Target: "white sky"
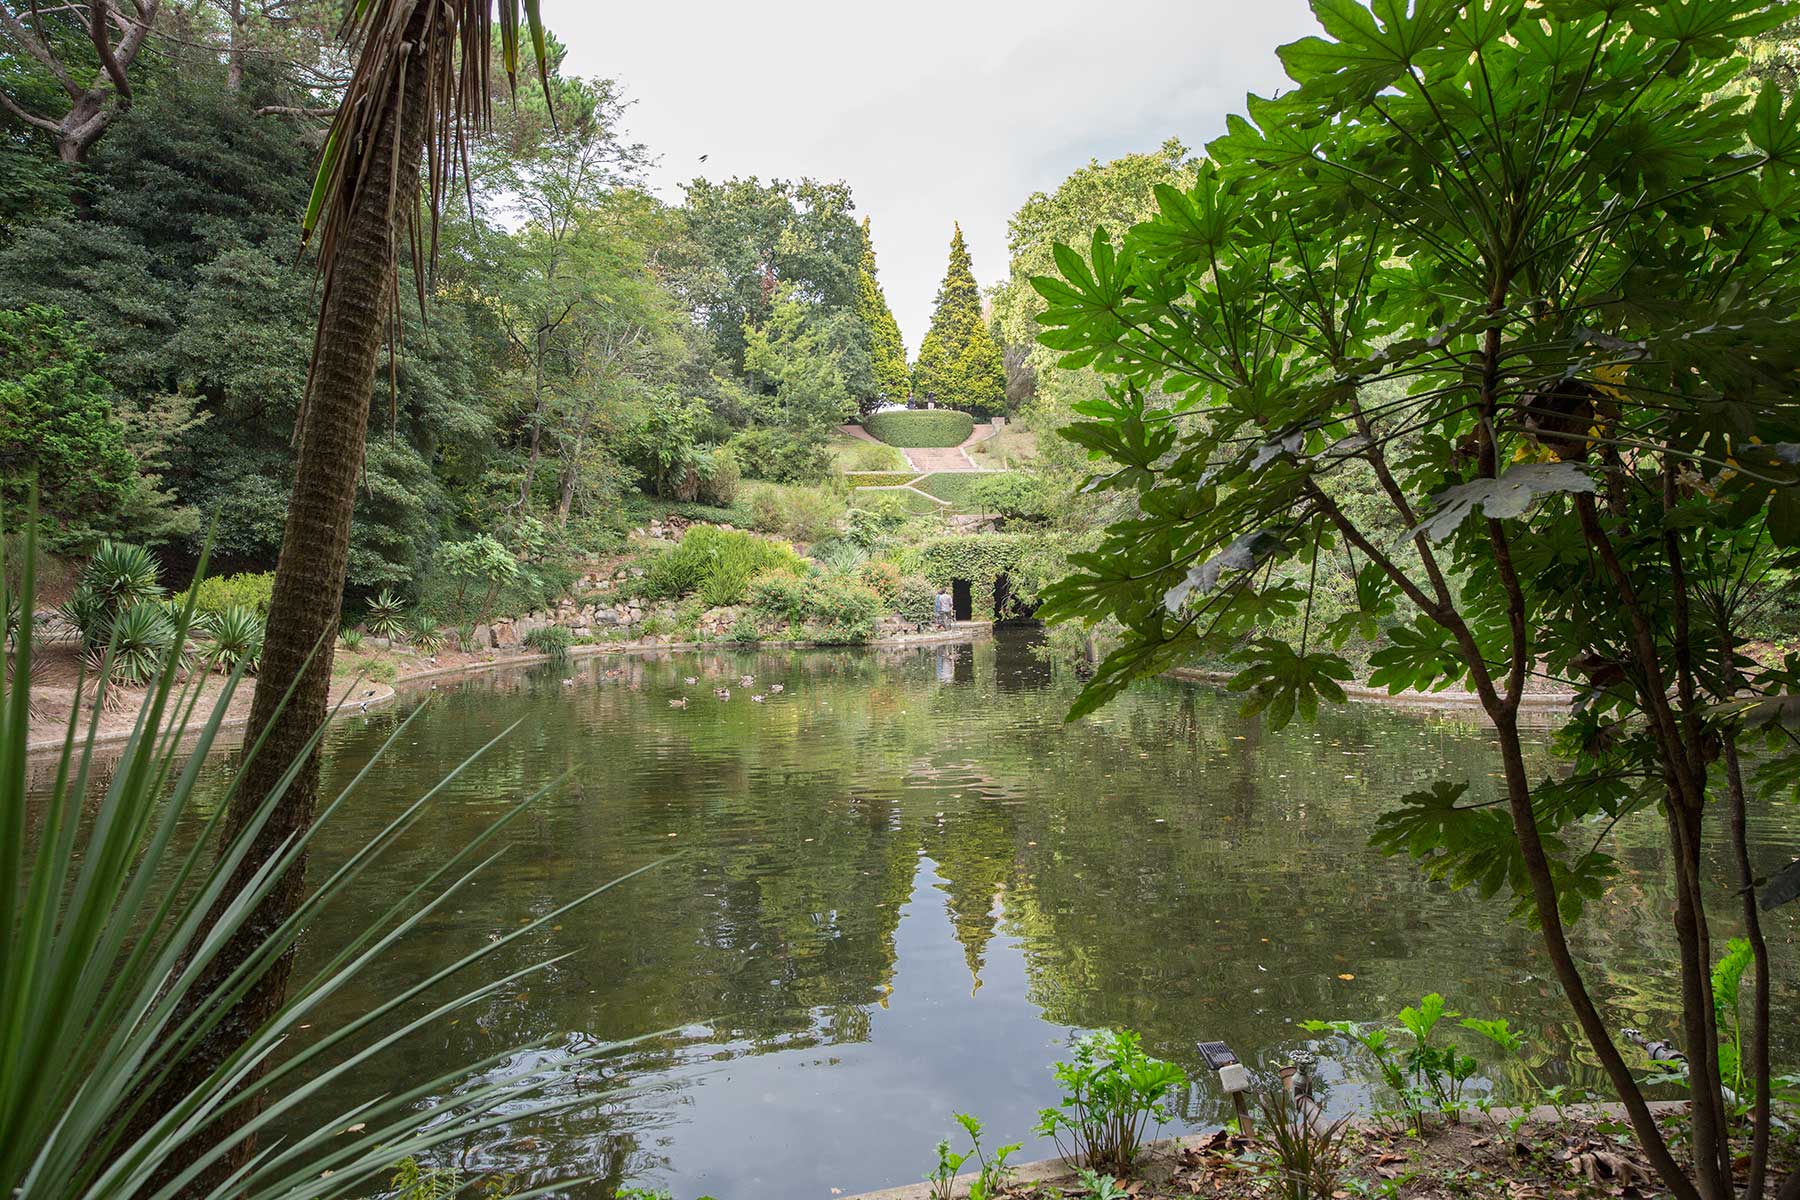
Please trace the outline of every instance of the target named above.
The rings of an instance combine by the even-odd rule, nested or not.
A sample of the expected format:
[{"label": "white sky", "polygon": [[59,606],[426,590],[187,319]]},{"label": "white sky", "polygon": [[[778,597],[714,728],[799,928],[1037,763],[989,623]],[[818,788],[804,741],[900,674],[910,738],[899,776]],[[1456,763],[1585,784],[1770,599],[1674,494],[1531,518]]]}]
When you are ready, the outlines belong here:
[{"label": "white sky", "polygon": [[1269,95],[1285,82],[1273,48],[1315,30],[1303,0],[969,0],[879,4],[786,0],[614,4],[583,0],[545,0],[544,19],[570,49],[565,72],[616,79],[635,102],[626,132],[661,158],[651,184],[671,202],[694,176],[841,179],[851,184],[859,213],[871,217],[880,279],[911,352],[925,333],[954,221],[961,221],[981,284],[1000,282],[1007,272],[1007,219],[1032,191],[1049,190],[1086,161],[1153,149],[1172,134],[1197,149],[1222,131],[1225,114],[1241,110],[1246,90]]}]

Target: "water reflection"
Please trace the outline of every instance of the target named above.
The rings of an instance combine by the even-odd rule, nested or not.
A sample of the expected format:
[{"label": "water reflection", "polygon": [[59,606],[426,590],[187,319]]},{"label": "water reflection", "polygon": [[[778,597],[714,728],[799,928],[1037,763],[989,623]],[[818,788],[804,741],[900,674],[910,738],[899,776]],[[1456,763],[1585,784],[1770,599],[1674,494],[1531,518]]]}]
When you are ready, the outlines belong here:
[{"label": "water reflection", "polygon": [[[1538,1064],[1592,1078],[1534,937],[1492,905],[1450,893],[1365,847],[1368,823],[1388,797],[1449,775],[1493,795],[1493,749],[1475,722],[1354,706],[1272,736],[1236,715],[1236,699],[1180,685],[1144,685],[1089,721],[1063,723],[1076,683],[1008,635],[995,644],[876,652],[716,652],[580,662],[449,683],[404,734],[316,861],[329,863],[461,759],[517,721],[520,727],[455,781],[409,836],[403,853],[368,874],[356,903],[373,910],[520,797],[567,770],[574,782],[519,821],[508,854],[477,892],[435,914],[419,938],[320,1016],[323,1029],[422,971],[599,883],[680,849],[682,855],[523,939],[495,971],[573,951],[547,974],[423,1035],[366,1090],[394,1089],[430,1065],[488,1055],[521,1038],[547,1038],[548,1055],[578,1055],[597,1043],[672,1029],[583,1070],[565,1111],[473,1137],[448,1157],[472,1169],[506,1169],[526,1181],[591,1172],[595,1197],[626,1181],[724,1197],[830,1196],[919,1178],[958,1109],[978,1113],[1001,1141],[1026,1140],[1037,1109],[1057,1096],[1048,1069],[1074,1031],[1113,1023],[1140,1029],[1149,1048],[1197,1072],[1196,1038],[1225,1038],[1254,1065],[1273,1064],[1308,1042],[1295,1023],[1306,1016],[1375,1018],[1435,988],[1470,1013],[1508,1017],[1531,1032]],[[1655,827],[1620,830],[1624,882],[1576,931],[1611,1024],[1671,1030],[1673,975]],[[382,713],[333,732],[327,776],[346,781],[399,719]],[[1779,867],[1800,847],[1791,813],[1757,813],[1759,866]],[[1364,1082],[1325,1045],[1319,1086],[1334,1112],[1358,1102]],[[303,948],[315,963],[350,936],[356,905],[323,921]],[[785,687],[763,704],[713,699],[712,687],[747,674]],[[1778,979],[1793,979],[1796,915],[1774,919]],[[1180,1105],[1187,1124],[1220,1119],[1218,1097],[1198,1087]],[[1785,1023],[1781,1062],[1800,1054],[1800,1029]]]}]

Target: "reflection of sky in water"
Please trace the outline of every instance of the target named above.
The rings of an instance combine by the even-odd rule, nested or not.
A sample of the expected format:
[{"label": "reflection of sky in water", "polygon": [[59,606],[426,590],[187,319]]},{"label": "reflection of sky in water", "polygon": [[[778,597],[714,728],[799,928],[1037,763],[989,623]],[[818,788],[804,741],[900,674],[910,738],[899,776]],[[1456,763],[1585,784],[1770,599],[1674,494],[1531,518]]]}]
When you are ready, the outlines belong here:
[{"label": "reflection of sky in water", "polygon": [[[1011,640],[895,653],[701,654],[630,660],[609,680],[610,659],[448,685],[387,754],[322,857],[339,854],[515,720],[522,725],[449,788],[394,859],[370,872],[350,909],[321,922],[304,948],[302,968],[510,803],[566,770],[575,782],[519,821],[502,862],[319,1020],[326,1028],[450,956],[675,848],[685,855],[566,915],[494,971],[573,951],[574,958],[412,1041],[357,1092],[392,1088],[520,1041],[545,1040],[544,1062],[582,1053],[600,1040],[676,1029],[584,1068],[564,1096],[578,1106],[473,1137],[444,1160],[534,1178],[596,1173],[595,1197],[621,1182],[671,1186],[678,1197],[821,1197],[919,1179],[959,1110],[985,1120],[992,1143],[1026,1141],[1021,1157],[1037,1157],[1036,1110],[1057,1098],[1049,1068],[1073,1030],[1115,1023],[1141,1030],[1148,1048],[1197,1072],[1196,1038],[1223,1038],[1263,1069],[1310,1041],[1294,1024],[1305,1017],[1379,1018],[1433,989],[1472,1015],[1508,1017],[1528,1030],[1545,1077],[1591,1079],[1533,934],[1504,920],[1504,905],[1450,893],[1365,847],[1367,824],[1390,797],[1442,777],[1471,778],[1476,796],[1492,793],[1492,748],[1474,721],[1354,706],[1272,736],[1236,716],[1236,699],[1202,689],[1148,684],[1084,723],[1061,720],[1075,686]],[[1612,1024],[1672,1031],[1672,972],[1656,829],[1648,822],[1619,836],[1625,879],[1576,936]],[[335,730],[328,777],[346,780],[398,720],[386,713]],[[1328,1108],[1343,1111],[1364,1093],[1364,1068],[1327,1044],[1319,1075]],[[1758,864],[1777,867],[1800,847],[1794,812],[1757,813]],[[710,687],[748,672],[788,688],[764,704],[714,701]],[[1792,981],[1798,921],[1792,909],[1773,922],[1780,980]],[[1204,1085],[1178,1100],[1184,1126],[1219,1119],[1218,1096]],[[1800,1054],[1800,1031],[1786,1023],[1783,1063]]]}]

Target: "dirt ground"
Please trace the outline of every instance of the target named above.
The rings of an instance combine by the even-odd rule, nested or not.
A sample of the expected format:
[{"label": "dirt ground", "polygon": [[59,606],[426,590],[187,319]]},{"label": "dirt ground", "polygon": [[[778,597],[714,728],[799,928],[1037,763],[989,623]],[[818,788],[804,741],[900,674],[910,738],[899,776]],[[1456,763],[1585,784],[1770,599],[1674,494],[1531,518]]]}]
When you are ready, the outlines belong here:
[{"label": "dirt ground", "polygon": [[[1518,1129],[1474,1114],[1458,1124],[1432,1128],[1422,1140],[1391,1129],[1355,1128],[1345,1134],[1342,1169],[1332,1200],[1366,1197],[1417,1200],[1577,1200],[1607,1197],[1647,1200],[1668,1196],[1622,1124],[1578,1118],[1524,1124]],[[1272,1200],[1283,1195],[1274,1177],[1273,1161],[1265,1143],[1220,1130],[1146,1164],[1142,1177],[1122,1185],[1132,1200]],[[1767,1189],[1771,1196],[1788,1173],[1800,1167],[1800,1146],[1778,1136]],[[1074,1177],[1012,1189],[1016,1199],[1087,1196]],[[1678,1158],[1685,1155],[1685,1117],[1663,1118]],[[1738,1163],[1740,1176],[1748,1176],[1747,1156]]]}]

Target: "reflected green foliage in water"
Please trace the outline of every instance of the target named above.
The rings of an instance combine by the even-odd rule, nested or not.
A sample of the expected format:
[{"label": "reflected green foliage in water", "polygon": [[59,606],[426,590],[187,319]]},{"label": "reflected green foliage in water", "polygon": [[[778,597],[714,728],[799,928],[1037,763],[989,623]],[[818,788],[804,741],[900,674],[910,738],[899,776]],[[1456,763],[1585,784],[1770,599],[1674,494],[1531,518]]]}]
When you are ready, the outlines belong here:
[{"label": "reflected green foliage in water", "polygon": [[[380,783],[330,843],[347,847],[399,802],[517,719],[522,729],[473,767],[412,834],[409,848],[364,884],[372,908],[519,795],[568,770],[575,785],[526,815],[486,891],[446,911],[386,969],[399,975],[438,960],[443,945],[498,935],[575,893],[680,848],[683,857],[525,941],[518,958],[573,952],[549,977],[419,1041],[420,1062],[478,1053],[505,1040],[554,1035],[565,1049],[680,1026],[583,1081],[593,1106],[473,1141],[448,1166],[513,1174],[521,1186],[560,1171],[601,1176],[594,1197],[623,1182],[736,1198],[846,1193],[920,1178],[959,1110],[979,1115],[996,1143],[1024,1141],[1021,1160],[1051,1152],[1032,1126],[1061,1093],[1051,1069],[1079,1030],[1127,1027],[1196,1082],[1174,1097],[1177,1124],[1217,1122],[1225,1110],[1193,1043],[1223,1038],[1257,1071],[1307,1047],[1321,1055],[1314,1091],[1334,1117],[1369,1099],[1373,1069],[1340,1038],[1301,1030],[1305,1018],[1383,1020],[1432,991],[1462,1011],[1506,1020],[1527,1039],[1524,1057],[1499,1067],[1466,1030],[1451,1034],[1485,1063],[1471,1098],[1536,1079],[1597,1085],[1533,935],[1496,906],[1425,881],[1411,865],[1367,848],[1369,825],[1393,796],[1447,777],[1470,780],[1472,798],[1496,796],[1490,744],[1474,722],[1356,704],[1270,736],[1237,715],[1237,698],[1177,684],[1143,684],[1093,719],[1063,722],[1077,683],[1044,667],[1019,635],[989,645],[890,652],[710,652],[625,660],[597,659],[446,684],[380,766]],[[1576,930],[1610,1022],[1674,1035],[1675,979],[1655,828],[1625,826],[1616,833],[1625,878]],[[1799,925],[1792,911],[1776,913],[1778,1069],[1800,1056],[1792,990]],[[355,771],[397,717],[371,714],[333,732],[327,776]],[[1800,847],[1800,821],[1779,808],[1754,814],[1760,867],[1778,868]],[[305,953],[322,956],[341,940],[354,913],[314,930]],[[349,1014],[371,998],[348,993],[333,1011]]]}]

